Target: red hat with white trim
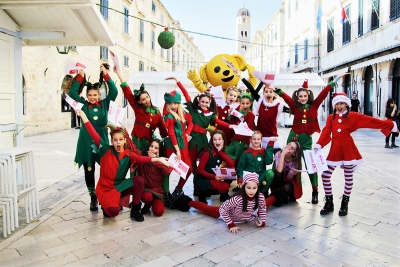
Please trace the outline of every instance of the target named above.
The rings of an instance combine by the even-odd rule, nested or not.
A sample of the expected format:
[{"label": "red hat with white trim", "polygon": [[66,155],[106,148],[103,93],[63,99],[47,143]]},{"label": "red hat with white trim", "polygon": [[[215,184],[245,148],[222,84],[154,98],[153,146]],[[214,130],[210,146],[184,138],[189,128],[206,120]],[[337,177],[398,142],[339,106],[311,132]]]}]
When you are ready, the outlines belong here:
[{"label": "red hat with white trim", "polygon": [[347,105],[347,106],[351,107],[351,102],[346,93],[341,92],[337,93],[334,93],[333,96],[332,103],[333,109],[337,103],[346,103]]},{"label": "red hat with white trim", "polygon": [[305,79],[301,88],[308,89],[308,79]]},{"label": "red hat with white trim", "polygon": [[259,179],[258,181],[259,175],[257,173],[249,172],[244,172],[243,184],[245,184],[249,182],[253,182],[257,184],[259,184]]}]

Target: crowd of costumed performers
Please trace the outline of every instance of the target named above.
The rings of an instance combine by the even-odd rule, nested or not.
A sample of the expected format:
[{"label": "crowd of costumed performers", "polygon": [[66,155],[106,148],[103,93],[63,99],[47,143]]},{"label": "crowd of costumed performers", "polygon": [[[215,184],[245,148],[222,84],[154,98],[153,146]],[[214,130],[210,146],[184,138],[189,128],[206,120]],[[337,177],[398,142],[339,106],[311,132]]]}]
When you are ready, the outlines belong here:
[{"label": "crowd of costumed performers", "polygon": [[[337,165],[344,170],[344,190],[339,211],[339,216],[346,216],[353,184],[353,174],[362,158],[350,134],[360,128],[380,129],[385,136],[398,131],[396,124],[391,120],[381,120],[350,111],[351,102],[345,93],[335,93],[332,98],[333,114],[329,115],[321,133],[318,121],[318,109],[340,78],[347,74],[340,75],[333,79],[315,98],[306,81],[290,96],[278,88],[274,88],[263,73],[257,72],[258,86],[254,79],[253,68],[245,63],[241,56],[222,55],[208,63],[215,70],[215,61],[224,63],[236,78],[235,84],[227,86],[221,77],[221,84],[205,67],[201,69],[201,81],[192,70],[188,75],[200,93],[192,98],[182,83],[176,77],[164,77],[168,81],[176,82],[176,89],[163,95],[165,103],[162,110],[153,105],[151,96],[143,85],[132,91],[117,68],[113,68],[121,83],[122,91],[134,112],[135,118],[130,137],[127,129],[108,124],[108,109],[111,101],[116,99],[118,90],[110,75],[110,67],[106,64],[100,65],[100,81],[94,85],[87,81],[85,73],[82,69],[66,87],[71,98],[83,104],[82,109],[76,112],[83,122],[77,143],[75,162],[84,167],[86,184],[91,200],[89,209],[96,212],[100,204],[104,217],[116,217],[124,207],[130,208],[130,217],[137,222],[144,221],[144,214],[163,215],[166,208],[186,211],[193,208],[215,218],[221,218],[233,234],[241,230],[235,223],[254,221],[257,227],[265,226],[268,206],[279,206],[299,200],[303,195],[302,174],[308,167],[303,161],[305,150],[318,151],[330,143],[330,149],[326,158],[327,168],[321,175],[325,196],[325,202],[320,214],[326,215],[334,211],[334,201],[330,178]],[[279,117],[284,112],[291,113],[293,124],[285,144],[280,139],[277,128]],[[173,164],[167,160],[173,153],[177,162],[184,162],[188,167],[187,174],[170,187],[170,177],[173,172]],[[211,91],[204,88],[203,80],[214,86],[221,85],[226,99],[217,103]],[[311,204],[318,204],[318,174],[309,174],[312,191]],[[215,171],[217,167],[234,170],[236,179],[229,179]],[[238,88],[238,72],[248,68],[250,80],[242,79],[244,87]],[[218,195],[222,206],[209,206],[207,199],[212,195]],[[108,85],[108,95],[101,97],[99,88],[103,82]],[[95,182],[95,161],[101,166],[97,186]],[[196,201],[185,194],[184,188],[192,187]],[[250,134],[237,131],[242,124],[246,124]],[[312,135],[316,132],[320,133],[319,139],[313,144]],[[86,99],[80,96],[86,86]],[[154,137],[156,128],[160,134],[159,138]],[[186,183],[193,176],[193,184]]]}]

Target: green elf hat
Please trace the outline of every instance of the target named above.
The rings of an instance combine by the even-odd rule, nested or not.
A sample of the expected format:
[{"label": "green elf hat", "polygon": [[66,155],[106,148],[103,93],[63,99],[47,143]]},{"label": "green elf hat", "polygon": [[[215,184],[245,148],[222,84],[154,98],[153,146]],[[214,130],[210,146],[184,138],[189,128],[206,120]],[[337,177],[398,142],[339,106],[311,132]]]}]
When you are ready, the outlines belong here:
[{"label": "green elf hat", "polygon": [[175,103],[181,103],[181,94],[175,90],[169,93],[165,93],[164,96],[164,100],[166,104]]}]

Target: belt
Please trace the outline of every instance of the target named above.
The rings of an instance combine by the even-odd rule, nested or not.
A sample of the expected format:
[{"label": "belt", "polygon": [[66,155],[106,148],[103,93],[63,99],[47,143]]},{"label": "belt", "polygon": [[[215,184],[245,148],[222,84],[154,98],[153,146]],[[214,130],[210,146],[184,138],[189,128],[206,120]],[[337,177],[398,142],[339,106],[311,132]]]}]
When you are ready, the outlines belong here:
[{"label": "belt", "polygon": [[147,128],[151,128],[151,130],[154,130],[149,123],[144,123],[139,121],[135,121],[134,125],[135,124],[140,125],[146,127]]},{"label": "belt", "polygon": [[192,131],[198,133],[205,134],[207,133],[206,129],[197,124],[193,124],[193,126]]},{"label": "belt", "polygon": [[317,118],[309,119],[310,120],[300,119],[296,119],[295,117],[294,122],[298,122],[304,124],[311,122],[315,122],[318,121]]}]

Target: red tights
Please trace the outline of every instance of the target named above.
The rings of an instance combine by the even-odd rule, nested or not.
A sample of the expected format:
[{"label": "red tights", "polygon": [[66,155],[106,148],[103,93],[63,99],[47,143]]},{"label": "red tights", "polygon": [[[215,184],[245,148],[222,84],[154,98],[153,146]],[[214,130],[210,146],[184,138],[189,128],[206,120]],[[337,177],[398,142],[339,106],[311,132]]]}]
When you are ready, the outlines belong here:
[{"label": "red tights", "polygon": [[[219,218],[220,217],[219,206],[210,206],[204,203],[197,201],[190,201],[188,204],[189,206],[201,211],[205,214],[212,217],[217,218]],[[276,201],[276,197],[275,196],[271,196],[266,199],[266,207],[268,208]]]},{"label": "red tights", "polygon": [[201,211],[205,214],[215,218],[219,218],[220,217],[219,208],[221,207],[217,206],[208,206],[207,204],[197,201],[190,201],[188,204],[189,206]]},{"label": "red tights", "polygon": [[[128,195],[132,195],[132,205],[136,205],[140,204],[140,198],[144,189],[144,179],[140,176],[136,176],[132,178],[134,185],[131,187],[121,192],[121,198],[126,196]],[[119,214],[120,210],[120,206],[119,205],[116,207],[112,207],[104,208],[105,213],[109,216],[111,217],[115,217]]]},{"label": "red tights", "polygon": [[145,204],[149,204],[152,206],[152,210],[155,216],[162,216],[164,212],[164,201],[156,197],[154,197],[152,193],[147,191],[144,191],[141,197],[141,199]]}]

